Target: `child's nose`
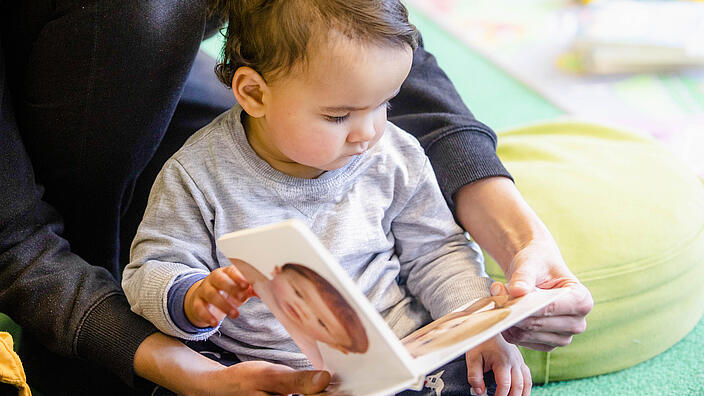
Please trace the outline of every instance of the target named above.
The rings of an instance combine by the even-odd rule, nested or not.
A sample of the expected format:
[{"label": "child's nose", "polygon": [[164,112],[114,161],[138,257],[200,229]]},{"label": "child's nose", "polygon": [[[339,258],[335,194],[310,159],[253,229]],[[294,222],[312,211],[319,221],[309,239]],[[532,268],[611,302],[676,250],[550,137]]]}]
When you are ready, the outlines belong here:
[{"label": "child's nose", "polygon": [[367,119],[354,126],[348,137],[348,141],[352,143],[365,142],[370,140],[374,137],[376,133],[374,125],[373,119]]}]

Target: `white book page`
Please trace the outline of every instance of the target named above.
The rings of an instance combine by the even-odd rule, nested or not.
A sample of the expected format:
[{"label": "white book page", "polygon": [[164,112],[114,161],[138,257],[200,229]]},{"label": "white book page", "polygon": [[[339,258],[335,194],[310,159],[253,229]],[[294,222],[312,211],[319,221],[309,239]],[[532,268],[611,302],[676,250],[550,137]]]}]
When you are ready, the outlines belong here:
[{"label": "white book page", "polygon": [[234,263],[253,287],[257,294],[282,324],[302,351],[316,368],[331,371],[334,383],[328,394],[364,395],[387,394],[406,388],[418,380],[411,367],[412,358],[380,315],[314,234],[300,221],[288,220],[283,222],[224,235],[216,241],[219,250]]},{"label": "white book page", "polygon": [[453,360],[472,348],[505,330],[556,299],[568,289],[545,290],[539,289],[520,298],[511,300],[506,297],[492,297],[480,299],[454,312],[444,316],[407,336],[401,341],[414,358],[414,368],[419,373],[426,373]]}]

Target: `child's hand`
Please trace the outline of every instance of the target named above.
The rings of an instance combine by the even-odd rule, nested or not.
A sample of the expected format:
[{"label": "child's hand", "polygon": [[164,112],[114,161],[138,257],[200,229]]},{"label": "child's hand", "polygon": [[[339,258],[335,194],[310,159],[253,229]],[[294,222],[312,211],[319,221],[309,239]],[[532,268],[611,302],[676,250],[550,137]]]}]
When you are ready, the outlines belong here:
[{"label": "child's hand", "polygon": [[237,308],[255,294],[252,288],[235,266],[228,266],[213,271],[205,278],[193,284],[187,292],[185,297],[184,308],[188,320],[197,327],[215,327],[226,316],[236,318],[239,313]]},{"label": "child's hand", "polygon": [[476,394],[482,395],[486,390],[482,375],[489,370],[493,370],[497,386],[495,396],[526,396],[530,395],[532,380],[530,372],[516,346],[505,341],[502,336],[498,335],[472,349],[466,354],[468,382]]}]

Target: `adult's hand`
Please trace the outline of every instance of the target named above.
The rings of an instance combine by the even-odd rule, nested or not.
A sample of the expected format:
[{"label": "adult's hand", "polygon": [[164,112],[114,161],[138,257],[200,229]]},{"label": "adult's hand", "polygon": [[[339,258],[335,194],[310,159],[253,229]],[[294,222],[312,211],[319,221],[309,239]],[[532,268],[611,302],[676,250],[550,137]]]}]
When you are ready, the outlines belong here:
[{"label": "adult's hand", "polygon": [[559,299],[503,333],[504,337],[510,342],[540,351],[547,351],[570,344],[573,335],[581,333],[586,329],[586,316],[593,308],[593,300],[589,292],[568,269],[551,234],[535,213],[528,205],[510,180],[502,177],[491,177],[465,186],[455,194],[456,212],[461,224],[478,244],[494,258],[506,275],[508,288],[498,283],[492,284],[492,294],[509,294],[515,297],[521,296],[536,288],[548,289],[566,287],[571,290]]},{"label": "adult's hand", "polygon": [[503,284],[495,282],[490,289],[493,295],[509,294],[513,297],[520,297],[537,288],[545,289],[566,288],[570,290],[558,299],[503,333],[505,339],[512,343],[540,351],[549,351],[559,346],[565,346],[571,343],[573,335],[584,332],[586,328],[586,316],[593,307],[593,301],[590,293],[568,269],[557,250],[554,242],[536,241],[530,243],[516,254],[507,271],[508,288]]},{"label": "adult's hand", "polygon": [[156,332],[145,339],[139,347],[135,355],[134,362],[135,372],[140,376],[180,394],[187,395],[259,395],[300,393],[304,394],[317,393],[325,389],[330,380],[330,374],[325,371],[296,371],[285,366],[258,361],[240,363],[229,367],[224,366],[195,352],[174,338]]},{"label": "adult's hand", "polygon": [[192,394],[196,395],[205,394],[214,396],[221,395],[259,395],[263,396],[274,394],[286,395],[294,393],[299,394],[310,394],[317,393],[325,389],[330,380],[330,374],[325,371],[297,371],[286,366],[274,364],[262,361],[251,361],[241,363],[214,371],[211,375],[204,378],[204,389],[200,389]]}]

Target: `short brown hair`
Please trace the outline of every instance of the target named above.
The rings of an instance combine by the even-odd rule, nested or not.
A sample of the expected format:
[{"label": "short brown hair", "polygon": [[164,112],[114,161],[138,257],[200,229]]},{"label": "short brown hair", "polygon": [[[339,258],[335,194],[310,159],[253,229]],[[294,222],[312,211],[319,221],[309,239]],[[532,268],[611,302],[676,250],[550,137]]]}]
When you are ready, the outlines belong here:
[{"label": "short brown hair", "polygon": [[236,70],[244,66],[250,67],[263,76],[287,72],[300,61],[305,62],[313,33],[318,32],[325,34],[332,32],[340,33],[343,37],[373,44],[402,48],[407,45],[415,51],[420,37],[415,27],[409,23],[407,10],[399,0],[216,0],[213,10],[216,14],[228,22],[221,62],[214,68],[218,77],[225,85],[230,86]]},{"label": "short brown hair", "polygon": [[334,313],[345,330],[350,340],[350,345],[342,345],[349,351],[355,353],[364,353],[368,350],[369,342],[365,329],[360,318],[352,307],[333,285],[315,271],[301,264],[287,263],[282,267],[282,271],[288,270],[292,270],[310,281],[315,286],[316,290],[330,310]]}]

